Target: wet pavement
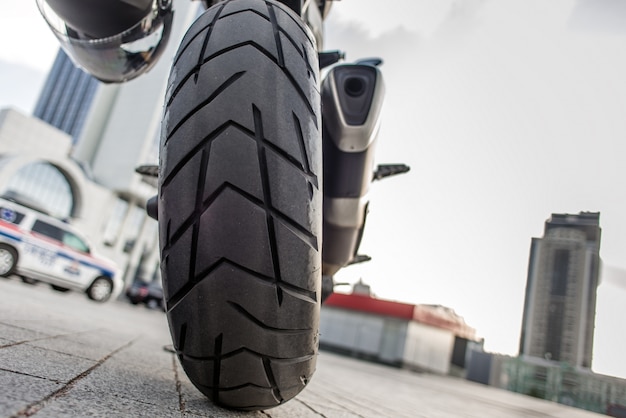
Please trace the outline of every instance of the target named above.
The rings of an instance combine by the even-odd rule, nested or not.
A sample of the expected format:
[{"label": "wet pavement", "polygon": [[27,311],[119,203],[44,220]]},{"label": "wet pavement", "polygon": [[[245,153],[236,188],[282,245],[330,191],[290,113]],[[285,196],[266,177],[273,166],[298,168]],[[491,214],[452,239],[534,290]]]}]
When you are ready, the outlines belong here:
[{"label": "wet pavement", "polygon": [[277,408],[255,412],[228,411],[211,404],[187,379],[175,356],[163,348],[171,343],[164,313],[119,301],[98,304],[77,293],[59,293],[42,284],[29,286],[16,278],[0,279],[0,417],[82,417],[86,416],[181,417],[441,417],[582,417],[602,416],[577,409],[512,393],[450,377],[422,374],[365,362],[321,351],[317,371],[309,385],[297,398]]}]

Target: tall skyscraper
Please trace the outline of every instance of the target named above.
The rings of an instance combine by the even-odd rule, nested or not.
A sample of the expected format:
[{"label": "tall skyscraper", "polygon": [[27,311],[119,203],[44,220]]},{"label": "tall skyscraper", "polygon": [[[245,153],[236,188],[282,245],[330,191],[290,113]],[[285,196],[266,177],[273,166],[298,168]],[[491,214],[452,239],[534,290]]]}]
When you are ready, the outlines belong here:
[{"label": "tall skyscraper", "polygon": [[123,84],[108,84],[102,83],[75,66],[66,53],[60,50],[45,83],[34,111],[34,116],[70,134],[73,140],[72,158],[88,169],[97,183],[131,197],[144,189],[141,179],[134,171],[136,166],[148,163],[156,164],[161,117],[169,72],[173,57],[186,30],[202,9],[200,2],[180,2],[175,5],[173,22],[169,42],[160,59],[150,71],[138,78]]},{"label": "tall skyscraper", "polygon": [[601,231],[598,212],[582,212],[577,215],[565,214],[554,214],[546,221],[543,238],[533,238],[530,252],[527,284],[520,345],[520,355],[543,358],[585,368],[591,368],[593,345],[596,303],[596,291],[599,279],[600,258],[599,254]]},{"label": "tall skyscraper", "polygon": [[96,79],[75,66],[63,50],[60,48],[42,90],[34,111],[34,116],[67,133],[72,136],[73,144],[79,138],[99,83]]}]

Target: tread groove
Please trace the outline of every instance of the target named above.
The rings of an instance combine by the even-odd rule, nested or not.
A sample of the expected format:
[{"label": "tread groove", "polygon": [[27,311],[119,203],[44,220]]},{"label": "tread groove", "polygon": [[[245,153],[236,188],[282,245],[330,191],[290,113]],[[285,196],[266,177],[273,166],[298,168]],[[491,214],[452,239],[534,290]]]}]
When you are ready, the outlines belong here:
[{"label": "tread groove", "polygon": [[[270,359],[273,363],[286,364],[295,364],[309,361],[316,357],[316,354],[310,354],[293,358],[284,358],[269,356],[250,349],[246,347],[241,347],[237,349],[226,353],[219,354],[222,360],[232,358],[243,353],[249,353],[257,357]],[[198,357],[200,356],[193,356],[177,351],[177,354],[182,355],[187,360],[199,362],[212,362],[215,360],[214,356]]]},{"label": "tread groove", "polygon": [[[206,99],[201,102],[197,105],[182,119],[178,123],[171,131],[167,136],[165,140],[165,144],[169,143],[168,142],[180,127],[189,119],[202,108],[213,101],[213,100],[245,74],[245,71],[241,71],[234,74],[230,77],[223,83]],[[169,106],[176,96],[173,94],[167,106]]]},{"label": "tread groove", "polygon": [[301,288],[290,284],[285,282],[278,284],[282,290],[286,293],[303,301],[316,304],[317,302],[317,292]]},{"label": "tread groove", "polygon": [[[277,64],[277,59],[272,54],[257,43],[251,40],[249,40],[228,47],[221,50],[206,58],[202,64],[203,65],[216,58],[219,56],[243,47],[250,46],[254,48],[267,57],[271,61]],[[313,116],[317,115],[314,110],[306,95],[297,83],[289,71],[285,68],[281,68],[283,74],[287,77],[294,87],[296,91],[303,100],[309,112]],[[169,107],[179,92],[190,77],[194,74],[193,68],[189,73],[184,76],[179,84],[172,93],[168,101],[167,106]],[[314,124],[318,127],[317,120],[314,116]],[[174,129],[174,130],[178,129],[178,126],[182,124],[181,120]],[[172,136],[174,131],[168,135],[167,139]]]},{"label": "tread groove", "polygon": [[[263,195],[263,200],[262,204],[266,214],[266,224],[270,247],[270,251],[275,279],[277,283],[282,282],[280,263],[278,252],[278,246],[274,222],[272,202],[269,175],[269,171],[266,153],[263,140],[264,136],[261,111],[253,104],[252,108],[255,131],[255,137],[257,144],[257,149]],[[277,285],[276,290],[278,305],[280,307],[283,301],[283,297],[282,292]]]},{"label": "tread groove", "polygon": [[281,334],[286,334],[290,335],[295,334],[304,334],[309,333],[313,330],[309,328],[301,329],[285,329],[273,327],[266,324],[249,312],[244,307],[237,303],[232,301],[228,301],[227,303],[243,316],[251,322],[265,330]]},{"label": "tread groove", "polygon": [[[201,29],[184,45],[180,45],[180,50],[176,53],[176,57],[173,65],[177,64],[180,58],[187,49],[192,44],[194,40],[201,36],[203,32],[216,23],[216,21],[212,21]],[[231,12],[222,14],[222,10],[220,8],[220,19],[223,19],[243,13],[253,13],[259,16],[268,21],[269,21],[269,18],[263,14],[258,12],[257,10],[251,9],[236,10]],[[228,0],[223,3],[229,3],[232,0]]]},{"label": "tread groove", "polygon": [[[310,78],[313,76],[312,69],[311,65],[308,58],[306,54],[304,54],[303,57],[304,60],[307,68],[307,77]],[[304,45],[302,43],[301,48],[302,46],[302,51],[306,51],[306,49]]]},{"label": "tread groove", "polygon": [[[303,59],[307,68],[310,72],[309,76],[314,75],[313,68],[308,60],[307,56],[302,52],[306,50],[304,44],[300,44],[301,50],[298,48],[298,44],[287,31],[284,30],[281,26],[277,24],[278,29],[289,41],[295,48]],[[237,11],[221,15],[220,19],[223,18],[245,12],[250,12],[256,14],[269,21],[268,16],[264,15],[258,11],[253,9],[245,9],[247,10]],[[306,31],[302,31],[308,41],[312,46],[312,43]],[[291,20],[294,19],[290,16]]]},{"label": "tread groove", "polygon": [[309,161],[308,154],[305,142],[300,121],[294,111],[292,114],[297,140],[301,154],[301,158],[303,162],[303,170],[312,177],[315,181],[314,186],[318,189],[317,178],[311,171]]},{"label": "tread groove", "polygon": [[277,59],[277,63],[279,67],[284,68],[285,66],[284,56],[281,39],[280,38],[280,28],[278,24],[273,6],[270,3],[266,2],[266,6],[268,10],[270,21],[272,25],[275,42],[278,56]]},{"label": "tread groove", "polygon": [[198,62],[195,68],[194,73],[194,83],[198,84],[197,83],[198,78],[200,69],[202,65],[204,54],[214,27],[221,13],[224,8],[226,3],[223,3],[218,10],[213,18],[211,23],[208,27],[205,38],[204,38],[200,53],[198,58]]},{"label": "tread groove", "polygon": [[178,342],[178,350],[183,353],[185,346],[186,337],[187,331],[187,322],[186,322],[181,325],[179,337]]},{"label": "tread groove", "polygon": [[[273,62],[278,65],[277,59],[268,51],[263,48],[263,47],[255,42],[251,41],[246,41],[223,50],[209,57],[205,61],[205,63],[222,54],[245,46],[252,46],[260,52],[267,57]],[[300,95],[304,102],[311,115],[315,116],[315,112],[311,104],[303,91],[295,80],[294,76],[285,68],[281,68],[283,73],[290,81],[294,87],[297,93]],[[314,122],[317,128],[318,127],[316,118],[313,118]]]},{"label": "tread groove", "polygon": [[168,312],[177,306],[199,283],[208,278],[210,274],[222,265],[227,264],[261,281],[274,284],[290,295],[306,302],[316,304],[317,302],[317,293],[313,291],[295,286],[285,282],[278,283],[272,278],[250,269],[226,258],[221,258],[199,274],[191,281],[186,282],[184,286],[175,294],[171,296],[167,302],[167,310]]},{"label": "tread groove", "polygon": [[221,353],[222,350],[223,334],[220,333],[215,339],[214,348],[214,358],[213,381],[213,401],[219,404],[219,390],[222,354]]},{"label": "tread groove", "polygon": [[178,163],[174,166],[168,175],[162,180],[162,188],[166,188],[173,179],[182,169],[198,152],[204,148],[207,143],[215,139],[226,130],[233,125],[232,121],[228,121],[219,126],[213,131],[199,141],[187,154],[180,158]]},{"label": "tread groove", "polygon": [[[195,207],[192,216],[194,220],[191,247],[193,249],[197,249],[198,240],[200,232],[200,220],[203,210],[203,194],[205,186],[207,169],[208,165],[209,153],[211,143],[209,142],[207,146],[202,150],[200,167],[200,171],[198,177],[198,182],[196,190]],[[198,256],[197,251],[191,251],[190,256],[189,269],[187,281],[193,281],[195,277],[196,264],[197,256]]]},{"label": "tread groove", "polygon": [[[243,383],[245,384],[235,385],[237,386],[220,387],[218,388],[220,392],[226,392],[233,391],[249,387],[271,390],[272,388],[269,386],[263,386],[258,384],[252,383]],[[213,389],[213,387],[211,387],[203,386],[208,389]]]},{"label": "tread groove", "polygon": [[[253,9],[244,9],[240,10],[222,14],[220,17],[220,19],[232,16],[234,15],[248,12],[256,14],[269,21],[268,16],[264,15],[257,10]],[[282,26],[278,25],[279,30],[289,39],[292,44],[296,45],[296,43],[288,33],[284,30]],[[311,40],[310,36],[306,30],[300,29],[300,31],[305,37],[309,42],[310,45],[313,46],[313,42]],[[289,16],[290,20],[295,21],[295,19],[291,16]]]},{"label": "tread groove", "polygon": [[[208,141],[212,141],[229,128],[231,127],[236,129],[248,136],[252,140],[254,140],[254,132],[234,121],[228,120],[202,139],[185,155],[179,159],[179,161],[170,172],[162,181],[162,188],[167,187],[172,180],[181,169],[194,157],[196,153],[200,151]],[[307,172],[302,163],[279,147],[266,139],[264,139],[265,146],[286,162],[298,169],[317,189],[319,189],[317,176],[312,172]]]},{"label": "tread groove", "polygon": [[308,39],[311,46],[314,47],[315,44],[312,40],[312,38],[304,26],[301,26],[301,22],[300,24],[290,13],[285,13],[291,21],[292,20],[299,28],[299,29],[305,36]]},{"label": "tread groove", "polygon": [[[228,189],[235,192],[255,205],[262,207],[263,203],[259,199],[236,186],[228,182],[224,182],[217,190],[204,201],[201,213],[195,212],[182,223],[178,230],[174,232],[168,240],[162,251],[162,258],[168,255],[171,248],[197,220],[196,216],[201,216],[222,193]],[[272,216],[280,221],[282,225],[288,229],[302,241],[306,243],[317,252],[318,248],[318,240],[313,234],[287,216],[276,209],[271,209]]]},{"label": "tread groove", "polygon": [[310,182],[314,184],[317,189],[318,187],[318,180],[317,175],[311,172],[307,172],[303,166],[299,161],[283,150],[269,141],[265,140],[265,143],[268,149],[269,149],[289,163],[297,168],[308,180]]},{"label": "tread groove", "polygon": [[270,383],[272,388],[271,390],[274,397],[279,404],[285,402],[280,393],[280,390],[278,386],[271,367],[271,359],[264,357],[263,360],[263,364],[266,375]]}]

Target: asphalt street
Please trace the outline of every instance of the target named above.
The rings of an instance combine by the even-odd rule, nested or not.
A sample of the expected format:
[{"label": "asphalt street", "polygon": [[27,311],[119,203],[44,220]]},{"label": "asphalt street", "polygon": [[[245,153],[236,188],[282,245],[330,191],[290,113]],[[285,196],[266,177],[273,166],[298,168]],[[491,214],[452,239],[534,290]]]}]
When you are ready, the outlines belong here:
[{"label": "asphalt street", "polygon": [[29,286],[16,278],[0,279],[0,417],[122,417],[305,417],[576,417],[602,416],[577,409],[512,393],[450,377],[422,374],[365,362],[322,351],[319,356],[317,372],[307,388],[297,398],[279,407],[259,412],[241,412],[225,410],[210,403],[187,379],[175,356],[163,348],[170,344],[168,327],[164,313],[119,301],[98,304],[77,293],[59,293],[42,284]]}]

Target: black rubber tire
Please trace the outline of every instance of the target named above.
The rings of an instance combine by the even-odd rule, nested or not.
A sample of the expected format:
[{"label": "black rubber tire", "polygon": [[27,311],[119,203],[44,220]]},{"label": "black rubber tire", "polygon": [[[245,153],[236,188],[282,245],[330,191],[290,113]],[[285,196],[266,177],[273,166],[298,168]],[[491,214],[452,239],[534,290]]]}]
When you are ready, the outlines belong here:
[{"label": "black rubber tire", "polygon": [[318,348],[321,283],[321,129],[318,58],[312,35],[301,23],[298,17],[277,2],[260,0],[234,0],[211,7],[190,27],[180,46],[170,74],[161,139],[158,214],[164,288],[167,314],[174,345],[184,370],[196,387],[218,405],[243,410],[269,409],[291,399],[305,387],[314,372]]},{"label": "black rubber tire", "polygon": [[0,244],[0,255],[2,258],[3,263],[6,263],[6,265],[2,266],[4,271],[0,275],[2,277],[9,277],[15,272],[17,264],[18,258],[18,254],[16,250],[12,247],[8,245],[4,244]]}]

